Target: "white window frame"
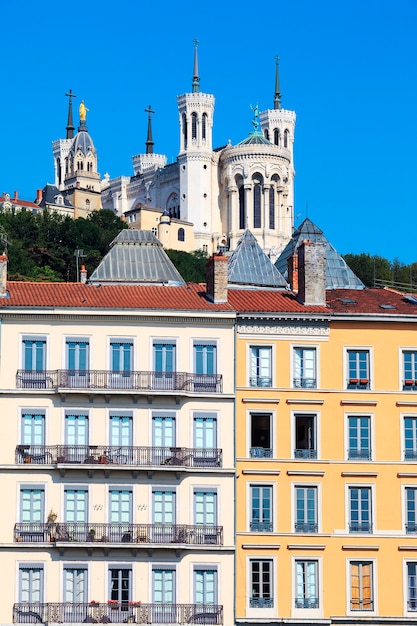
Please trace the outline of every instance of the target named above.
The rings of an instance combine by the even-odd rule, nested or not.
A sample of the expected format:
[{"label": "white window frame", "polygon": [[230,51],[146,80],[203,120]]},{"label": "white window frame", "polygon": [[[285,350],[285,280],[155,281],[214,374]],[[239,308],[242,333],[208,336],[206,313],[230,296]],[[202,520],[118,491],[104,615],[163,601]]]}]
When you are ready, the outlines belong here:
[{"label": "white window frame", "polygon": [[350,346],[344,346],[343,350],[344,354],[343,363],[343,384],[342,389],[349,391],[356,391],[359,389],[349,389],[348,385],[350,380],[349,375],[349,360],[348,351],[367,351],[369,360],[369,373],[368,371],[369,380],[368,378],[369,386],[365,391],[370,391],[375,388],[374,381],[374,355],[373,346],[366,345],[360,346]]},{"label": "white window frame", "polygon": [[[275,380],[276,375],[275,358],[275,345],[272,343],[266,343],[253,341],[247,343],[247,356],[246,360],[247,366],[246,373],[247,371],[247,378],[246,382],[247,386],[251,389],[272,389],[276,387]],[[269,348],[271,356],[270,365],[270,369],[271,385],[267,386],[259,385],[251,385],[251,370],[252,348]]]},{"label": "white window frame", "polygon": [[[319,371],[320,373],[320,357],[319,344],[295,343],[297,344],[291,344],[290,361],[290,375],[291,377],[289,387],[295,389],[320,389]],[[295,371],[295,364],[296,362],[295,353],[297,349],[315,350],[315,371],[316,385],[313,387],[298,387],[294,385]]]},{"label": "white window frame", "polygon": [[412,462],[414,463],[417,459],[417,431],[416,434],[416,444],[415,448],[416,454],[416,458],[412,458],[406,459],[405,456],[406,451],[405,442],[405,419],[410,418],[415,419],[417,425],[417,413],[410,412],[400,413],[401,425],[401,462]]},{"label": "white window frame", "polygon": [[[402,490],[401,494],[402,498],[402,525],[403,533],[408,536],[417,538],[417,484],[407,484],[401,484]],[[412,489],[416,491],[416,496],[415,500],[416,504],[416,532],[407,533],[407,523],[408,525],[407,516],[407,489]]]},{"label": "white window frame", "polygon": [[[65,561],[61,563],[60,576],[60,588],[62,591],[62,598],[66,597],[65,596],[65,569],[83,569],[87,570],[87,588],[86,592],[87,602],[90,597],[90,562],[79,562],[81,561],[73,562],[65,562]],[[71,607],[69,610],[71,611]]]},{"label": "white window frame", "polygon": [[[247,505],[246,524],[247,532],[264,534],[270,532],[277,532],[277,513],[276,509],[277,495],[277,484],[275,483],[261,480],[257,481],[251,480],[246,483],[246,499]],[[252,499],[251,495],[252,487],[267,487],[271,488],[271,515],[272,531],[251,531],[252,504],[251,506]]]},{"label": "white window frame", "polygon": [[196,368],[195,359],[195,345],[211,345],[215,346],[215,373],[208,375],[216,376],[219,371],[220,361],[219,356],[219,338],[207,338],[192,337],[190,340],[190,361],[191,367],[189,371],[195,372]]},{"label": "white window frame", "polygon": [[[322,557],[314,555],[301,553],[301,554],[292,557],[291,572],[291,578],[292,582],[291,587],[291,617],[306,619],[310,618],[315,619],[323,616],[323,595],[322,588],[323,590],[322,577],[323,576],[322,569]],[[317,562],[317,575],[318,579],[317,583],[319,607],[317,608],[296,608],[295,605],[297,586],[296,575],[296,563],[300,561],[313,561]]]},{"label": "white window frame", "polygon": [[[322,485],[318,482],[309,482],[305,481],[291,481],[291,524],[292,532],[297,535],[310,534],[316,535],[322,532]],[[317,497],[316,502],[317,509],[316,513],[317,521],[317,533],[299,533],[295,531],[295,527],[297,519],[296,503],[296,488],[316,488]]]},{"label": "white window frame", "polygon": [[42,579],[42,603],[45,603],[46,591],[48,587],[47,573],[48,569],[46,565],[46,560],[41,561],[33,560],[28,561],[16,561],[16,567],[15,590],[15,598],[20,602],[21,587],[20,586],[20,570],[24,568],[25,569],[33,569],[38,568],[43,570]]},{"label": "white window frame", "polygon": [[[376,513],[376,487],[375,483],[365,483],[360,482],[356,483],[345,483],[345,509],[346,515],[344,532],[350,536],[371,536],[377,534]],[[371,533],[366,532],[362,533],[358,532],[351,533],[349,529],[350,523],[350,488],[370,488],[371,521]]]},{"label": "white window frame", "polygon": [[24,365],[24,340],[37,340],[45,342],[45,371],[48,371],[50,369],[49,360],[49,345],[50,337],[49,333],[24,333],[19,333],[19,359],[20,369],[25,370]]},{"label": "white window frame", "polygon": [[112,352],[111,345],[118,342],[132,345],[131,366],[130,372],[137,371],[136,362],[137,355],[136,344],[136,337],[129,335],[109,335],[107,338],[107,353],[108,371],[113,374],[123,374],[123,370],[115,371],[112,370]]},{"label": "white window frame", "polygon": [[[399,390],[405,391],[404,384],[406,379],[405,375],[404,360],[404,352],[417,352],[417,347],[409,346],[401,346],[399,349],[399,369],[398,367],[399,375]],[[412,386],[412,390],[416,390],[417,381],[416,383],[417,375],[415,380],[414,378],[414,383]]]},{"label": "white window frame", "polygon": [[[345,449],[345,454],[344,459],[350,462],[369,462],[375,459],[375,454],[375,415],[373,412],[355,411],[345,411],[344,416],[345,431],[344,435]],[[370,459],[349,459],[349,417],[357,418],[364,417],[369,418],[370,438]]]},{"label": "white window frame", "polygon": [[[246,588],[248,591],[246,595],[246,616],[250,618],[260,617],[265,618],[275,617],[278,613],[278,603],[279,599],[277,579],[277,559],[275,555],[264,553],[266,554],[253,554],[246,556]],[[250,600],[252,596],[251,562],[251,561],[272,561],[271,575],[272,574],[271,586],[273,594],[273,607],[269,608],[255,608],[250,606]]]},{"label": "white window frame", "polygon": [[[298,461],[313,462],[321,458],[321,448],[320,443],[321,439],[320,432],[321,416],[320,411],[314,410],[296,410],[291,412],[291,433],[290,437],[291,453],[290,459],[297,459]],[[315,442],[316,458],[300,458],[295,456],[296,434],[296,417],[304,415],[308,417],[309,416],[315,415]]]},{"label": "white window frame", "polygon": [[[378,597],[377,590],[378,592],[377,575],[377,560],[374,558],[346,558],[346,615],[353,616],[372,616],[377,615]],[[372,582],[373,610],[359,610],[351,609],[351,593],[352,589],[351,574],[351,563],[372,563]]]},{"label": "white window frame", "polygon": [[[247,458],[262,458],[269,459],[275,457],[276,449],[275,437],[276,421],[276,409],[268,409],[264,410],[261,408],[252,408],[247,410],[246,417],[246,430],[247,452],[246,451]],[[272,457],[251,457],[250,452],[252,448],[257,447],[251,445],[251,429],[252,415],[256,414],[268,414],[270,422],[270,447],[272,451]]]},{"label": "white window frame", "polygon": [[417,598],[416,601],[416,609],[411,611],[408,607],[408,564],[415,564],[417,570],[417,560],[412,558],[404,558],[403,561],[403,593],[404,611],[404,615],[416,617],[417,613]]}]

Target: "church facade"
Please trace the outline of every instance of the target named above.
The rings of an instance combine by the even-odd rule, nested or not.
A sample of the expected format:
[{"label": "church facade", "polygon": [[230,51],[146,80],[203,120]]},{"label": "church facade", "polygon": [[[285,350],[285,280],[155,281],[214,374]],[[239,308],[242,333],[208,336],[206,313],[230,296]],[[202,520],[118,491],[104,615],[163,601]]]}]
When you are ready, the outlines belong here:
[{"label": "church facade", "polygon": [[[215,100],[214,95],[201,92],[198,65],[198,48],[195,44],[194,57],[194,72],[191,92],[177,97],[179,119],[179,153],[175,162],[168,165],[166,155],[153,153],[151,112],[149,107],[148,135],[146,143],[146,153],[133,156],[133,175],[102,180],[101,197],[102,208],[110,209],[120,216],[129,216],[150,207],[159,208],[166,234],[167,224],[177,231],[179,249],[202,249],[210,254],[217,251],[233,250],[245,230],[249,228],[265,252],[274,256],[280,253],[291,238],[294,218],[294,166],[293,149],[296,112],[282,108],[279,83],[278,60],[276,65],[274,105],[272,109],[259,112],[257,107],[253,107],[253,130],[246,139],[236,145],[229,144],[221,148],[213,148],[212,141]],[[193,231],[188,242],[183,241],[190,231],[190,224]]]}]

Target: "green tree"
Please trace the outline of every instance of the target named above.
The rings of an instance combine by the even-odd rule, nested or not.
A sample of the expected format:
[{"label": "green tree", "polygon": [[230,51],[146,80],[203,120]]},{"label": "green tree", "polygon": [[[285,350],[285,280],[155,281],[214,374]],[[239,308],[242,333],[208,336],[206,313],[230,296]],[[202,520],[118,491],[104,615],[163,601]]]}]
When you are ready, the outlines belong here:
[{"label": "green tree", "polygon": [[206,266],[208,259],[208,255],[200,249],[189,253],[182,251],[167,249],[166,252],[168,256],[186,282],[194,282],[198,283],[202,282],[206,282]]}]

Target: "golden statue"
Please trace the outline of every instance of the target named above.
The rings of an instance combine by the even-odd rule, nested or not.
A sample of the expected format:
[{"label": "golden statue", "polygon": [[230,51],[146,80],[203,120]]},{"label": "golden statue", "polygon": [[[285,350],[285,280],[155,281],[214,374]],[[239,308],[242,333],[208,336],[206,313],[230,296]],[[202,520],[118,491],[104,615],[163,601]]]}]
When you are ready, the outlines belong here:
[{"label": "golden statue", "polygon": [[85,105],[84,102],[84,100],[82,100],[79,107],[79,111],[80,121],[85,121],[86,119],[86,114],[88,110]]}]

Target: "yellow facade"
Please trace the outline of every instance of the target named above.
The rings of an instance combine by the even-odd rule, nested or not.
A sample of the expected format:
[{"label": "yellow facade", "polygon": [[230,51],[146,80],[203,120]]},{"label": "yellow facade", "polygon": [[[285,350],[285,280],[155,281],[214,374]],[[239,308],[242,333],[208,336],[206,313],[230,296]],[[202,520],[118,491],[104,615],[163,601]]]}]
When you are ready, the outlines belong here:
[{"label": "yellow facade", "polygon": [[[416,620],[417,527],[415,523],[415,497],[417,493],[417,460],[414,430],[417,423],[417,401],[404,359],[416,359],[415,319],[378,321],[367,315],[355,320],[323,316],[320,321],[307,314],[294,321],[272,314],[267,321],[253,313],[250,321],[238,322],[237,342],[236,439],[237,461],[236,622],[340,622],[355,624],[364,619],[373,623],[394,619]],[[366,370],[353,377],[354,359],[358,356]]]}]

